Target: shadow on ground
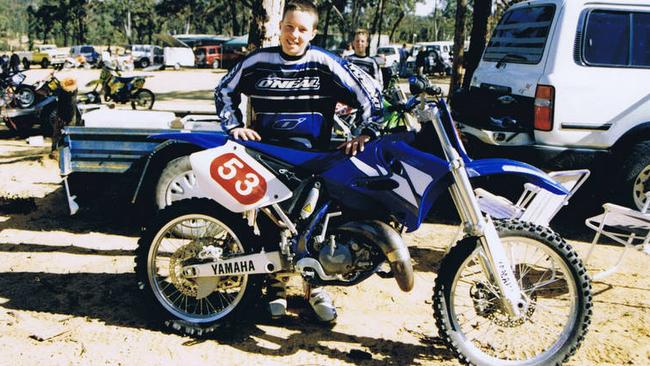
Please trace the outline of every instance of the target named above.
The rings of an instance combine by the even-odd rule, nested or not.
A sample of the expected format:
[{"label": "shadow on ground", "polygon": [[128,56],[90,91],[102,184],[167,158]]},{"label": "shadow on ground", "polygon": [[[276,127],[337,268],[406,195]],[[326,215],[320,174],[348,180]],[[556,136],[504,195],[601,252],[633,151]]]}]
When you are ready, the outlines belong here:
[{"label": "shadow on ground", "polygon": [[[248,353],[278,356],[292,355],[302,350],[321,354],[330,358],[349,361],[362,356],[366,365],[396,365],[413,364],[415,359],[428,360],[453,359],[453,355],[440,339],[421,336],[421,344],[413,344],[378,338],[351,335],[328,328],[307,320],[301,315],[293,315],[278,321],[262,318],[252,318],[248,321],[222,328],[206,338],[190,340],[186,345],[202,342],[211,342],[232,347]],[[77,317],[97,319],[109,325],[146,329],[168,333],[158,321],[148,320],[151,309],[144,309],[141,292],[135,286],[136,280],[133,274],[84,273],[72,274],[58,274],[38,272],[0,273],[0,297],[8,300],[2,304],[4,309],[71,315]],[[344,342],[369,349],[373,353],[381,355],[382,360],[375,360],[362,353],[349,353],[321,344],[328,341]],[[286,328],[295,332],[288,339],[275,337],[266,333],[257,325],[272,325]],[[253,337],[273,343],[278,347],[264,347]],[[289,298],[290,308],[301,304],[298,297]],[[262,309],[254,309],[250,314],[266,314]]]}]

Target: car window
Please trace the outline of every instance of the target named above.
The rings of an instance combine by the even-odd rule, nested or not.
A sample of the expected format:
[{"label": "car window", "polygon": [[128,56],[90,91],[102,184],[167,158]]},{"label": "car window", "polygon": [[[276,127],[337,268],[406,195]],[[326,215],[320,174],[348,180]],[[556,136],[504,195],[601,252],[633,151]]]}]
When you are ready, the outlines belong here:
[{"label": "car window", "polygon": [[633,16],[633,22],[632,26],[633,32],[633,41],[632,60],[631,64],[634,66],[639,66],[650,67],[650,13],[635,13]]},{"label": "car window", "polygon": [[216,54],[217,52],[218,51],[214,48],[210,48],[209,50],[208,48],[208,54]]},{"label": "car window", "polygon": [[86,47],[81,47],[81,51],[79,52],[84,53],[91,53],[93,52],[93,48],[89,46],[84,46]]},{"label": "car window", "polygon": [[542,5],[515,9],[505,12],[494,31],[482,58],[487,61],[506,61],[510,63],[516,63],[535,64],[540,62],[543,54],[555,11],[555,5]]},{"label": "car window", "polygon": [[392,48],[380,48],[377,50],[377,54],[384,55],[395,55],[396,53],[396,51]]},{"label": "car window", "polygon": [[650,13],[638,13],[615,11],[594,10],[588,15],[585,26],[582,48],[583,61],[588,65],[599,66],[650,67]]}]

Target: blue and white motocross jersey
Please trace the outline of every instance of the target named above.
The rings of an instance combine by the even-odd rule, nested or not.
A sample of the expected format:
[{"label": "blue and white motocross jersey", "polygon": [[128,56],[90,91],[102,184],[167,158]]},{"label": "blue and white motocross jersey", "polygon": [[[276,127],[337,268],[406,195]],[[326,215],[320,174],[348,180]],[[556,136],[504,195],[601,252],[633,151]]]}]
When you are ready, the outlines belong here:
[{"label": "blue and white motocross jersey", "polygon": [[376,80],[377,80],[378,84],[383,87],[383,76],[380,67],[374,58],[367,56],[357,56],[355,53],[344,58],[349,62],[359,67],[360,68]]},{"label": "blue and white motocross jersey", "polygon": [[249,96],[254,114],[252,127],[266,140],[282,140],[291,137],[307,138],[315,148],[323,148],[328,146],[331,134],[335,104],[341,102],[361,110],[362,133],[377,137],[382,121],[383,106],[380,85],[359,68],[337,56],[317,47],[309,46],[304,55],[295,57],[283,54],[280,47],[271,47],[257,50],[249,55],[232,69],[222,80],[215,90],[216,109],[219,116],[223,120],[222,127],[227,131],[237,127],[243,127],[241,111],[238,107],[241,101],[241,93]]}]

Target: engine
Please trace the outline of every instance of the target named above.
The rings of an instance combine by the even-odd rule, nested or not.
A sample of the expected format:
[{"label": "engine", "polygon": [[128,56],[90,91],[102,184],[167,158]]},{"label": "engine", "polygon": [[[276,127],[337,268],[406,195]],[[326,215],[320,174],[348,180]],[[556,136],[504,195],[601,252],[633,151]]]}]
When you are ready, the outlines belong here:
[{"label": "engine", "polygon": [[372,274],[377,265],[383,261],[383,255],[377,247],[367,244],[362,241],[348,235],[330,235],[329,239],[319,244],[314,243],[312,253],[318,254],[318,260],[326,274],[331,276],[336,275],[340,275],[348,281],[353,281],[363,274]]}]

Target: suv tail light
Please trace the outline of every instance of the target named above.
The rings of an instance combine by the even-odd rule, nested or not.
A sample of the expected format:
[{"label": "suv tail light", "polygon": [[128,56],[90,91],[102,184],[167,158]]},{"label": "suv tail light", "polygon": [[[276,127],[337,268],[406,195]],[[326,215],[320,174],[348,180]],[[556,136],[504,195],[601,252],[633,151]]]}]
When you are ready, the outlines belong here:
[{"label": "suv tail light", "polygon": [[554,87],[547,85],[537,85],[534,103],[534,128],[543,131],[551,131],[553,127],[553,116],[554,94]]}]

